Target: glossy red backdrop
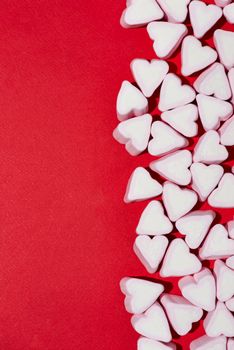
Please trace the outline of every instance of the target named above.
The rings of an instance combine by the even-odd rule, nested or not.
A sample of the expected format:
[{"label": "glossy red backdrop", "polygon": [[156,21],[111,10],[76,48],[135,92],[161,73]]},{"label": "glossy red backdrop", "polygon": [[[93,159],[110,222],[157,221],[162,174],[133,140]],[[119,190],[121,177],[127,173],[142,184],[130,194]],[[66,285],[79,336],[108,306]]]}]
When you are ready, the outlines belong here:
[{"label": "glossy red backdrop", "polygon": [[[6,350],[76,350],[103,350],[136,349],[137,336],[131,328],[129,315],[124,311],[123,300],[118,284],[121,276],[148,276],[132,250],[136,225],[140,214],[146,203],[125,205],[122,200],[129,175],[137,164],[147,166],[152,157],[144,155],[137,158],[131,157],[112,138],[112,131],[117,123],[115,112],[115,100],[122,79],[132,79],[129,70],[129,63],[134,57],[155,58],[151,43],[145,29],[125,30],[119,26],[119,19],[125,4],[124,0],[118,1],[43,0],[27,1],[8,0],[1,3],[0,18],[0,219],[1,226],[0,239],[0,348]],[[189,341],[203,333],[202,327],[196,328],[195,333],[176,341],[183,344],[183,349],[188,349]],[[223,223],[232,216],[230,210],[221,211]],[[175,55],[172,60],[175,72],[179,63],[179,56]],[[173,289],[178,292],[175,279]]]}]

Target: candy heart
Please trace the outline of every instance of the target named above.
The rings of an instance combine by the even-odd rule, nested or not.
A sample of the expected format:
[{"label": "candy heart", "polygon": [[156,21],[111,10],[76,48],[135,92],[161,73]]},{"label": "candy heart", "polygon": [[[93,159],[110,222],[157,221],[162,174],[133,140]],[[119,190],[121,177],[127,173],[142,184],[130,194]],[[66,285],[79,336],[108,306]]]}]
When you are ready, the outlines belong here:
[{"label": "candy heart", "polygon": [[217,55],[216,51],[208,46],[202,46],[201,42],[197,39],[191,35],[184,38],[182,45],[182,67],[181,71],[184,76],[188,76],[191,75],[196,72],[199,71],[208,66],[212,63],[217,60]]},{"label": "candy heart", "polygon": [[227,308],[231,311],[234,312],[234,298],[232,298],[225,302]]},{"label": "candy heart", "polygon": [[187,137],[193,137],[197,135],[198,131],[198,126],[196,122],[195,122],[198,118],[198,110],[196,106],[192,104],[187,104],[187,105],[176,108],[169,111],[163,112],[161,115],[161,119],[167,123],[180,133]]},{"label": "candy heart", "polygon": [[207,335],[211,337],[216,337],[222,335],[229,337],[230,337],[234,336],[234,318],[231,312],[226,308],[225,304],[219,301],[218,300],[215,310],[212,311],[208,313],[203,323],[204,328]]},{"label": "candy heart", "polygon": [[202,247],[199,251],[200,258],[204,260],[222,259],[234,255],[234,240],[228,238],[228,233],[224,226],[220,224],[217,224],[211,229]]},{"label": "candy heart", "polygon": [[201,337],[196,339],[190,343],[190,350],[226,350],[226,345],[227,341],[226,337],[222,336],[211,338],[205,335]]},{"label": "candy heart", "polygon": [[232,0],[214,0],[214,1],[216,4],[217,5],[221,7],[224,7],[232,2]]},{"label": "candy heart", "polygon": [[221,179],[219,183],[218,188],[213,191],[209,197],[208,200],[209,205],[214,207],[223,208],[232,208],[234,205],[234,175],[231,173],[225,173]]},{"label": "candy heart", "polygon": [[141,90],[146,97],[150,97],[159,86],[162,82],[168,72],[169,68],[168,63],[162,60],[158,60],[154,59],[149,62],[144,59],[134,59],[131,63],[131,70],[134,78]]},{"label": "candy heart", "polygon": [[125,277],[120,282],[120,288],[122,293],[126,295],[124,302],[126,310],[130,313],[140,314],[147,310],[157,299],[164,289],[163,285],[158,283],[151,282],[146,280],[135,278],[131,278]]},{"label": "candy heart", "polygon": [[137,167],[132,174],[128,182],[128,183],[125,195],[124,200],[127,203],[134,201],[137,201],[147,199],[158,196],[162,193],[162,187],[160,183],[152,178],[146,169],[145,169],[141,167]]},{"label": "candy heart", "polygon": [[182,294],[185,298],[193,304],[207,311],[211,311],[215,309],[216,295],[216,289],[215,280],[212,274],[209,269],[205,268],[198,273],[192,276],[188,276],[184,277],[180,280],[178,284]]},{"label": "candy heart", "polygon": [[230,338],[229,337],[227,344],[227,350],[234,350],[234,339]]},{"label": "candy heart", "polygon": [[160,300],[167,314],[169,321],[176,332],[181,336],[187,334],[191,329],[193,323],[198,321],[202,318],[203,313],[202,309],[189,303],[185,298],[176,295],[164,294]]},{"label": "candy heart", "polygon": [[211,4],[213,5],[207,5],[203,2],[195,0],[190,3],[189,8],[190,19],[194,34],[197,38],[202,38],[207,31],[214,26],[214,25],[222,16],[222,10],[218,6]]},{"label": "candy heart", "polygon": [[116,106],[118,119],[121,121],[133,116],[139,116],[147,112],[148,110],[148,102],[146,98],[142,93],[140,93],[142,92],[129,82],[125,80],[122,84],[120,90],[118,94]]},{"label": "candy heart", "polygon": [[169,22],[180,22],[178,23],[184,22],[187,16],[188,11],[187,6],[189,4],[190,0],[172,0],[174,1],[168,0],[157,0],[157,1],[163,10],[166,14]]},{"label": "candy heart", "polygon": [[230,99],[232,95],[228,79],[224,68],[222,64],[216,62],[202,73],[200,75],[196,80],[193,85],[196,90],[200,93],[206,95],[214,95],[214,97],[224,100]]},{"label": "candy heart", "polygon": [[226,18],[226,19],[229,23],[234,24],[234,4],[230,4],[224,7],[226,8],[223,9],[223,13]]},{"label": "candy heart", "polygon": [[231,268],[234,269],[234,256],[229,257],[226,261],[226,265]]},{"label": "candy heart", "polygon": [[171,232],[173,228],[172,224],[168,218],[164,213],[164,210],[162,204],[158,201],[151,201],[146,207],[142,213],[137,227],[136,229],[136,233],[138,234],[147,235],[151,235],[153,236],[158,235],[167,234]]},{"label": "candy heart", "polygon": [[230,299],[234,294],[234,270],[233,270],[226,266],[224,262],[220,260],[216,260],[214,266],[214,271],[216,278],[217,292],[217,296],[218,300],[224,302]]},{"label": "candy heart", "polygon": [[234,220],[232,220],[227,223],[227,227],[228,233],[230,238],[234,239]]},{"label": "candy heart", "polygon": [[201,201],[205,201],[206,199],[213,190],[218,184],[222,176],[223,176],[224,170],[220,165],[213,164],[209,166],[201,163],[193,163],[190,169],[192,177],[192,187],[198,194]]},{"label": "candy heart", "polygon": [[137,350],[176,350],[176,345],[171,343],[164,344],[155,340],[146,338],[145,337],[141,337],[138,339],[137,346]]},{"label": "candy heart", "polygon": [[178,219],[186,214],[194,207],[198,200],[197,195],[194,191],[187,189],[181,189],[179,186],[169,182],[165,182],[163,186],[163,192],[162,199],[168,215],[171,221],[177,221]]},{"label": "candy heart", "polygon": [[121,122],[113,132],[113,136],[119,143],[124,144],[126,149],[131,155],[135,156],[141,153],[147,148],[150,135],[151,125],[152,121],[152,117],[149,113],[141,116],[137,117]]},{"label": "candy heart", "polygon": [[173,73],[168,73],[170,74],[167,74],[162,84],[161,90],[160,93],[160,97],[158,107],[160,111],[165,111],[178,107],[183,106],[193,101],[196,97],[195,92],[189,85],[182,85],[181,79]]},{"label": "candy heart", "polygon": [[196,98],[200,117],[203,127],[206,131],[219,128],[220,125],[220,121],[224,121],[228,119],[232,114],[233,110],[232,105],[228,102],[218,99],[214,97],[208,96],[202,94],[198,94]]},{"label": "candy heart", "polygon": [[160,19],[165,15],[155,0],[127,0],[127,7],[123,12],[120,22],[122,26],[126,28],[131,27],[136,27],[144,25],[152,21]]},{"label": "candy heart", "polygon": [[151,155],[160,156],[158,155],[163,155],[165,154],[187,146],[189,141],[173,129],[168,125],[163,122],[159,121],[155,121],[152,125],[151,130],[151,134],[153,138],[150,141],[148,145],[148,151]]},{"label": "candy heart", "polygon": [[186,242],[191,249],[195,249],[199,247],[208,232],[211,225],[216,215],[214,211],[208,210],[206,211],[200,210],[196,211],[193,211],[176,221],[176,227],[180,233],[186,236],[185,239]]},{"label": "candy heart", "polygon": [[164,236],[156,236],[151,239],[149,236],[141,235],[143,236],[137,236],[135,240],[134,246],[133,248],[135,253],[146,269],[149,273],[154,273],[157,271],[158,267],[162,260],[166,251],[168,244],[168,239]]},{"label": "candy heart", "polygon": [[217,29],[214,33],[214,43],[219,55],[220,60],[223,65],[228,69],[231,69],[234,65],[234,33],[230,31],[220,30],[222,29]]},{"label": "candy heart", "polygon": [[202,135],[196,145],[194,149],[194,153],[193,160],[195,162],[201,162],[207,164],[217,163],[221,163],[222,162],[228,158],[228,152],[225,147],[225,146],[219,144],[220,142],[220,138],[218,132],[217,132],[213,130],[209,130],[209,131]]},{"label": "candy heart", "polygon": [[219,130],[221,143],[222,144],[226,146],[233,146],[234,144],[234,116],[233,116],[227,120],[222,126]]},{"label": "candy heart", "polygon": [[179,276],[183,276],[199,272],[202,266],[201,263],[198,259],[194,254],[190,253],[189,249],[185,242],[181,238],[176,238],[171,242],[164,258],[162,267],[160,271],[161,278],[162,277]]},{"label": "candy heart", "polygon": [[153,47],[156,54],[159,58],[167,58],[172,55],[173,52],[177,49],[185,35],[186,35],[188,31],[186,26],[182,24],[177,24],[165,22],[152,22],[148,24],[147,29],[149,36],[154,42]]},{"label": "candy heart", "polygon": [[172,338],[168,322],[165,314],[160,304],[156,302],[156,303],[151,306],[144,314],[140,315],[134,315],[131,320],[132,325],[136,332],[148,338],[152,339],[166,342],[170,342]]}]

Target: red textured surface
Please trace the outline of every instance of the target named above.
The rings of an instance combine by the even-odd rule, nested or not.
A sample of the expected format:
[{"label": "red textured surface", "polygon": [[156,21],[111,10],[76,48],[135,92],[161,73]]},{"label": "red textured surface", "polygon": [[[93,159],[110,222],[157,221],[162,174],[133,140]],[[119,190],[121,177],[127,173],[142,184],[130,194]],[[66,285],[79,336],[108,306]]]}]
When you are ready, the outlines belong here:
[{"label": "red textured surface", "polygon": [[[123,148],[112,139],[112,131],[117,123],[115,115],[115,100],[122,79],[132,79],[129,70],[129,63],[134,57],[155,58],[152,43],[144,29],[125,30],[119,26],[120,15],[125,5],[124,1],[71,0],[55,1],[50,0],[20,1],[1,1],[0,21],[0,182],[0,348],[6,350],[92,350],[103,350],[136,349],[137,334],[131,329],[130,317],[124,310],[123,299],[118,286],[119,280],[126,275],[149,277],[132,251],[132,246],[135,236],[134,231],[140,214],[147,202],[125,205],[122,200],[129,175],[137,165],[147,166],[152,157],[145,155],[135,158],[128,155]],[[183,349],[187,349],[190,340],[204,333],[201,327],[195,327],[195,332],[175,341],[183,345]],[[232,217],[232,211],[222,210],[220,221],[225,222]],[[176,280],[170,279],[172,290],[177,292]],[[173,69],[177,70],[179,59],[175,54]]]}]

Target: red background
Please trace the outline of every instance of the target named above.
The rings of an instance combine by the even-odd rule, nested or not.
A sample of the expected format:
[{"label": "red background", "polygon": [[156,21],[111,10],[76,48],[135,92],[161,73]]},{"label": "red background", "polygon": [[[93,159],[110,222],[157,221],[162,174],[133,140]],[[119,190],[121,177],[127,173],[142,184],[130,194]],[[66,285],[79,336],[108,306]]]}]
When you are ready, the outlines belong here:
[{"label": "red background", "polygon": [[[120,27],[119,18],[125,5],[125,1],[77,0],[50,1],[2,0],[0,12],[0,220],[1,225],[0,240],[0,348],[6,350],[34,349],[39,350],[102,350],[136,349],[137,334],[131,328],[129,315],[125,312],[118,284],[123,275],[148,276],[132,250],[137,222],[145,202],[125,206],[122,200],[129,175],[137,165],[147,166],[152,157],[145,155],[135,158],[128,155],[124,148],[112,139],[112,131],[117,124],[115,113],[115,101],[122,79],[131,79],[129,64],[134,57],[155,58],[152,43],[144,29],[126,30]],[[178,340],[186,350],[191,340],[203,333],[202,327],[195,327],[195,333]],[[231,218],[231,211],[221,211],[223,223]],[[171,61],[179,65],[179,57],[176,53]],[[178,292],[175,283],[172,291]],[[172,69],[179,72],[173,64]]]}]

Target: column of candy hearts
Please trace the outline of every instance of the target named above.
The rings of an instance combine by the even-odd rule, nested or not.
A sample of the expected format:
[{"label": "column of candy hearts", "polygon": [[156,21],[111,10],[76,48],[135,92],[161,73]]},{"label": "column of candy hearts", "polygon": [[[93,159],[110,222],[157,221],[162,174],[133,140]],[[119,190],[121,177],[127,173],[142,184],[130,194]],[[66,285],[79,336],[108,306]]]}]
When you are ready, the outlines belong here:
[{"label": "column of candy hearts", "polygon": [[233,350],[234,348],[234,339],[230,338],[229,337],[227,344],[227,350]]},{"label": "column of candy hearts", "polygon": [[129,313],[140,314],[146,311],[149,307],[153,305],[160,295],[163,292],[164,288],[162,284],[156,283],[141,279],[135,278],[131,278],[125,277],[120,282],[120,286],[122,293],[126,295],[124,302],[126,309]]},{"label": "column of candy hearts", "polygon": [[232,257],[227,258],[226,263],[227,266],[233,269],[234,269],[234,256],[230,256]]},{"label": "column of candy hearts", "polygon": [[159,110],[163,112],[172,109],[188,104],[194,100],[196,96],[195,92],[191,86],[184,84],[183,86],[180,78],[176,75],[172,73],[168,73],[170,74],[167,74],[162,84],[162,86],[160,92],[159,104],[158,105]]},{"label": "column of candy hearts", "polygon": [[234,312],[234,297],[232,298],[227,301],[226,302],[225,304],[228,309],[233,312]]},{"label": "column of candy hearts", "polygon": [[124,198],[124,203],[129,203],[135,201],[139,201],[147,199],[158,196],[162,193],[162,187],[160,183],[152,178],[146,169],[145,169],[141,167],[137,167],[132,174],[129,180]]},{"label": "column of candy hearts", "polygon": [[220,60],[222,64],[227,68],[225,69],[231,69],[234,65],[234,32],[217,29],[214,33],[214,43],[219,55]]},{"label": "column of candy hearts", "polygon": [[224,303],[218,301],[215,310],[208,312],[208,313],[203,323],[206,334],[210,337],[217,337],[223,335],[227,337],[233,337],[234,335],[234,318],[232,314],[227,308]]},{"label": "column of candy hearts", "polygon": [[232,95],[232,94],[227,76],[225,72],[225,70],[222,64],[216,62],[210,67],[200,74],[200,75],[195,81],[193,85],[196,90],[197,91],[202,94],[207,95],[214,95],[214,97],[224,100],[230,99]]},{"label": "column of candy hearts", "polygon": [[167,314],[169,321],[176,333],[182,336],[188,333],[192,328],[193,323],[198,321],[202,318],[203,313],[202,309],[198,307],[193,305],[184,298],[180,296],[176,295],[164,294],[160,300]]},{"label": "column of candy hearts", "polygon": [[154,171],[164,177],[168,180],[173,182],[179,185],[184,185],[184,186],[189,184],[191,180],[191,174],[188,168],[192,165],[192,156],[190,151],[186,150],[182,150],[168,155],[158,160],[151,162],[149,166]]},{"label": "column of candy hearts", "polygon": [[226,266],[224,262],[220,260],[216,260],[214,266],[214,271],[216,278],[217,292],[217,296],[218,300],[224,302],[230,299],[234,294],[234,270],[233,270]]},{"label": "column of candy hearts", "polygon": [[176,350],[176,345],[172,343],[169,343],[165,344],[152,339],[147,338],[143,337],[141,337],[138,339],[137,346],[137,350]]},{"label": "column of candy hearts", "polygon": [[233,208],[234,206],[234,175],[231,173],[225,173],[219,183],[218,188],[213,191],[210,195],[208,199],[208,202],[210,206],[221,208]]},{"label": "column of candy hearts", "polygon": [[130,67],[134,78],[141,90],[146,97],[151,97],[154,92],[160,85],[168,72],[169,66],[166,61],[153,59],[150,62],[144,59],[134,59],[131,63]]},{"label": "column of candy hearts", "polygon": [[183,76],[189,76],[196,72],[201,70],[205,68],[214,62],[217,58],[217,52],[209,46],[202,46],[201,42],[192,35],[185,37],[182,43],[182,66],[181,71]]},{"label": "column of candy hearts", "polygon": [[214,0],[214,1],[216,4],[217,5],[221,7],[224,7],[232,2],[232,0]]},{"label": "column of candy hearts", "polygon": [[226,8],[223,9],[223,13],[226,19],[229,23],[234,24],[234,4],[230,4],[224,7]]},{"label": "column of candy hearts", "polygon": [[184,276],[199,272],[202,266],[200,261],[194,254],[190,253],[189,249],[185,242],[181,238],[176,238],[171,242],[164,258],[162,267],[160,271],[161,277]]},{"label": "column of candy hearts", "polygon": [[184,277],[180,280],[178,284],[182,294],[185,298],[193,304],[206,311],[211,311],[215,309],[216,297],[216,286],[214,277],[208,268],[204,268],[199,272],[192,276],[188,276]]},{"label": "column of candy hearts", "polygon": [[164,15],[163,11],[162,11],[155,0],[127,0],[127,8],[124,10],[120,20],[121,25],[126,28],[133,27],[138,27],[146,24],[155,20],[161,19]]},{"label": "column of candy hearts", "polygon": [[196,193],[194,191],[187,189],[181,189],[178,185],[171,183],[167,181],[167,182],[164,183],[163,188],[163,192],[162,196],[163,202],[167,212],[168,216],[171,221],[176,221],[181,217],[188,213],[194,207],[197,202],[198,198]]},{"label": "column of candy hearts", "polygon": [[208,96],[202,94],[198,94],[196,97],[197,102],[198,106],[199,114],[203,127],[206,131],[211,130],[215,130],[220,127],[220,122],[226,120],[231,116],[233,112],[233,108],[231,104],[229,102],[218,99],[214,97]]},{"label": "column of candy hearts", "polygon": [[187,137],[193,137],[197,135],[198,131],[198,126],[196,122],[198,118],[198,110],[196,106],[192,104],[187,104],[187,105],[176,108],[169,111],[166,111],[161,114],[161,119],[183,135]]},{"label": "column of candy hearts", "polygon": [[188,8],[187,7],[190,1],[191,0],[172,0],[174,1],[168,0],[157,0],[157,1],[167,16],[168,21],[171,22],[176,22],[180,23],[184,22],[187,16],[188,10]]},{"label": "column of candy hearts", "polygon": [[209,211],[200,210],[198,211],[194,211],[182,217],[176,221],[176,227],[181,234],[185,236],[185,240],[188,245],[191,249],[197,249],[200,245],[204,239],[207,234],[212,223],[216,215],[214,211],[208,210]]},{"label": "column of candy hearts", "polygon": [[228,238],[228,233],[224,226],[220,224],[217,224],[211,229],[203,245],[200,249],[199,251],[199,255],[202,260],[206,260],[223,259],[228,257],[232,255],[234,255],[234,240]]},{"label": "column of candy hearts", "polygon": [[152,121],[152,117],[149,113],[141,116],[137,117],[121,122],[113,132],[113,136],[119,143],[124,144],[127,151],[131,155],[135,156],[143,152],[147,148],[150,135],[151,125]]},{"label": "column of candy hearts", "polygon": [[201,136],[196,145],[194,149],[193,161],[195,162],[199,162],[207,164],[218,163],[218,164],[222,162],[228,158],[228,152],[225,146],[221,145],[220,144],[220,138],[219,133],[213,130],[210,130]]},{"label": "column of candy hearts", "polygon": [[151,130],[152,139],[149,141],[148,148],[148,152],[152,155],[157,156],[166,154],[170,152],[175,151],[181,148],[188,146],[188,140],[168,125],[163,122],[159,121],[155,121],[152,125]]},{"label": "column of candy hearts", "polygon": [[163,309],[157,301],[143,314],[139,315],[134,315],[131,319],[132,325],[136,332],[143,336],[151,339],[160,341],[165,342],[170,342],[172,339],[172,337],[167,319],[165,313]]},{"label": "column of candy hearts", "polygon": [[203,37],[205,33],[207,33],[215,24],[221,17],[222,15],[222,10],[218,6],[211,4],[213,5],[206,5],[204,2],[195,0],[190,3],[189,7],[189,11],[190,19],[194,34],[198,39]]},{"label": "column of candy hearts", "polygon": [[226,146],[233,146],[234,144],[234,116],[233,116],[227,120],[221,127],[219,130],[220,137],[221,143],[222,144]]},{"label": "column of candy hearts", "polygon": [[155,273],[158,269],[159,265],[161,262],[165,254],[168,244],[168,239],[164,236],[156,236],[151,239],[150,237],[145,235],[141,235],[136,237],[135,242],[133,248],[135,253],[141,262],[149,273]]},{"label": "column of candy hearts", "polygon": [[216,350],[226,350],[227,339],[223,336],[216,337],[211,338],[205,335],[201,337],[196,339],[190,343],[190,350],[211,350],[209,349]]},{"label": "column of candy hearts", "polygon": [[151,201],[146,207],[142,213],[138,224],[136,229],[136,233],[140,235],[151,235],[151,236],[167,234],[171,232],[173,228],[172,224],[168,218],[164,213],[164,210],[162,204],[158,201]]},{"label": "column of candy hearts", "polygon": [[193,163],[190,168],[191,173],[192,177],[192,187],[198,194],[201,201],[205,201],[209,195],[215,188],[218,184],[222,176],[223,176],[224,170],[222,166],[216,164],[208,165],[210,166],[200,163]]},{"label": "column of candy hearts", "polygon": [[148,102],[146,98],[142,93],[140,93],[142,92],[129,82],[125,80],[122,84],[117,97],[116,107],[118,119],[122,121],[129,118],[133,116],[139,116],[147,112],[148,110]]},{"label": "column of candy hearts", "polygon": [[154,41],[153,47],[156,54],[159,58],[166,58],[170,57],[179,46],[182,40],[188,31],[186,26],[182,24],[177,24],[165,22],[150,22],[147,27],[147,31],[150,39]]}]

